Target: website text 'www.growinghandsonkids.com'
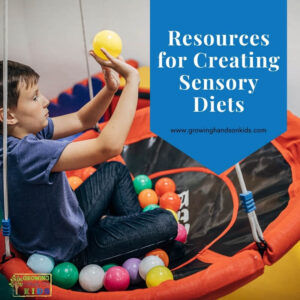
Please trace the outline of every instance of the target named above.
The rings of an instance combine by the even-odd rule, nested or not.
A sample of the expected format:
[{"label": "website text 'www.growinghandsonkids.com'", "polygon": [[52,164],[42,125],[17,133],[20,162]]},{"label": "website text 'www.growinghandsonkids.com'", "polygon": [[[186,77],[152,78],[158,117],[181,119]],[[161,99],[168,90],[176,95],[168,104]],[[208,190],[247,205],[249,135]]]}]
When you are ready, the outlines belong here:
[{"label": "website text 'www.growinghandsonkids.com'", "polygon": [[262,134],[268,133],[266,128],[250,128],[246,127],[230,128],[229,127],[223,128],[219,128],[214,127],[210,128],[171,128],[170,131],[173,134],[186,134],[190,135],[195,134],[207,134],[211,135],[216,134]]}]

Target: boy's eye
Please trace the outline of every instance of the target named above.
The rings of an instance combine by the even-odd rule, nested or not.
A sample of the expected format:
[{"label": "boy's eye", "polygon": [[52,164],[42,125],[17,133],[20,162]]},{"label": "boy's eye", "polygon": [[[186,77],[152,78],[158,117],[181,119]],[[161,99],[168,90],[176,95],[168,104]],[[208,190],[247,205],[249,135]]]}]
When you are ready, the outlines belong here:
[{"label": "boy's eye", "polygon": [[33,99],[33,101],[37,101],[38,100],[38,96],[34,96]]}]

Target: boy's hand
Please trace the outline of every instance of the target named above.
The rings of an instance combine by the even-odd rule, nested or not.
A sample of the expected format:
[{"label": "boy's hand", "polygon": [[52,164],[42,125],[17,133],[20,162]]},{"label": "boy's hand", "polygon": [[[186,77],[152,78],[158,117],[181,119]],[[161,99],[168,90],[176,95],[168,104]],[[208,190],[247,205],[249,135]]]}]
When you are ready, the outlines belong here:
[{"label": "boy's hand", "polygon": [[120,79],[118,73],[112,69],[107,67],[102,67],[103,72],[106,85],[106,86],[108,90],[113,92],[114,93],[118,90],[120,83]]},{"label": "boy's hand", "polygon": [[95,51],[90,51],[90,53],[101,66],[102,68],[106,69],[110,68],[114,70],[124,77],[126,81],[127,81],[132,78],[133,78],[139,81],[139,74],[137,70],[133,67],[125,62],[119,59],[113,57],[103,48],[101,48],[102,51],[108,59],[107,61],[104,60],[98,57],[94,52]]}]

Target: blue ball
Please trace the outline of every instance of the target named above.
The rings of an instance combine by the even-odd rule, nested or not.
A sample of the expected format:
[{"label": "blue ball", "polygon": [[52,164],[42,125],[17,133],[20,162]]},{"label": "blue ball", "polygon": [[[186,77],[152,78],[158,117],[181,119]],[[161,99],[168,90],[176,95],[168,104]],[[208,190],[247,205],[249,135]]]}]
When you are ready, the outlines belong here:
[{"label": "blue ball", "polygon": [[38,273],[51,273],[51,272],[53,269],[55,264],[53,258],[48,256],[35,253],[29,257],[27,261],[27,265],[33,272]]}]

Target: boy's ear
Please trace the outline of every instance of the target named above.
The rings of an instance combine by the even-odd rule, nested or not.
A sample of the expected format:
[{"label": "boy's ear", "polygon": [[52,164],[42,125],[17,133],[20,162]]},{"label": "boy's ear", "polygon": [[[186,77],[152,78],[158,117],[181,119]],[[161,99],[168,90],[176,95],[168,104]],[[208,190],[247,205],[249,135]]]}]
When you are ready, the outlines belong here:
[{"label": "boy's ear", "polygon": [[[15,116],[13,112],[9,109],[7,111],[7,124],[10,125],[14,125],[18,123],[18,121]],[[3,108],[0,108],[0,122],[2,122],[3,124],[4,114]]]}]

